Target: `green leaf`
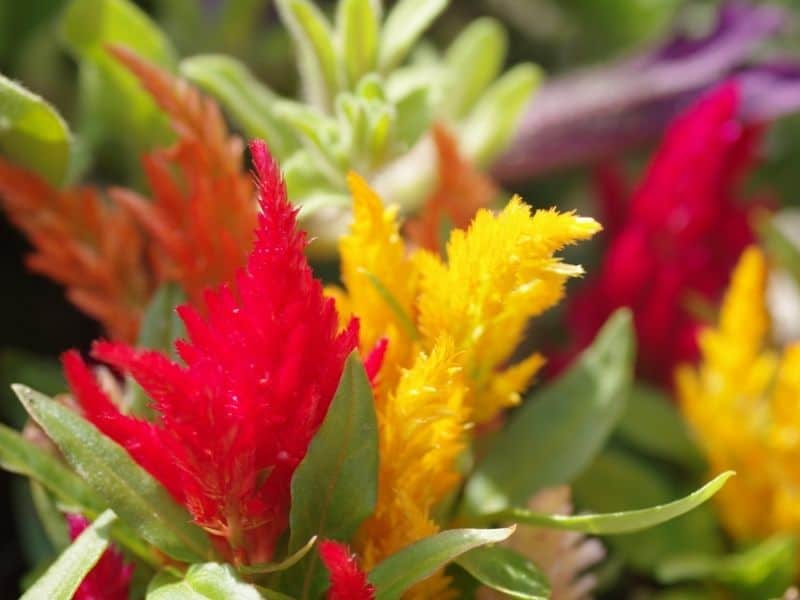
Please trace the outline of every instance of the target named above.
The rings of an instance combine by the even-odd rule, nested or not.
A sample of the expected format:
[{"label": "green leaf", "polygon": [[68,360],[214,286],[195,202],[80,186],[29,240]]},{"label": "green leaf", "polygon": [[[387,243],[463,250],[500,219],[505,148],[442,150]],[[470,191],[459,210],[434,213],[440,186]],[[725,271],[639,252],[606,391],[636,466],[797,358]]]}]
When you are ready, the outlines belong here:
[{"label": "green leaf", "polygon": [[149,95],[134,76],[106,51],[106,44],[119,44],[127,47],[143,58],[167,69],[173,69],[176,63],[176,55],[169,41],[148,16],[133,3],[126,0],[73,0],[66,8],[60,22],[61,36],[70,51],[79,61],[81,113],[81,136],[87,140],[94,149],[105,145],[118,146],[131,153],[138,153],[170,139],[171,132],[166,119]]},{"label": "green leaf", "polygon": [[0,152],[19,164],[38,173],[55,185],[64,183],[69,167],[71,144],[71,134],[67,125],[55,109],[40,97],[0,74]]},{"label": "green leaf", "polygon": [[508,37],[502,25],[494,19],[486,17],[474,21],[460,33],[447,49],[444,56],[444,63],[447,75],[447,88],[443,101],[442,114],[457,120],[466,117],[487,89],[501,72],[506,56],[508,44]]},{"label": "green leaf", "polygon": [[103,513],[88,527],[74,541],[47,570],[43,576],[22,596],[20,600],[70,600],[84,578],[98,561],[109,544],[109,534],[110,526],[116,517],[113,511],[108,510]]},{"label": "green leaf", "polygon": [[202,560],[211,554],[209,540],[203,531],[192,524],[190,516],[183,507],[177,504],[160,484],[134,461],[123,448],[97,430],[94,426],[59,403],[22,385],[14,385],[13,389],[28,412],[59,448],[67,460],[88,483],[91,488],[108,503],[123,520],[143,538],[173,558],[189,562]]},{"label": "green leaf", "polygon": [[545,600],[550,598],[550,587],[544,574],[525,557],[512,549],[499,546],[477,548],[466,553],[457,559],[456,563],[468,572],[481,583],[510,597],[532,600]]},{"label": "green leaf", "polygon": [[524,505],[534,493],[545,487],[571,482],[592,460],[610,435],[623,411],[631,383],[633,371],[634,337],[630,312],[624,309],[611,316],[589,348],[585,350],[568,372],[530,397],[512,417],[506,429],[498,435],[466,484],[462,512],[467,515],[500,510],[510,505]]},{"label": "green leaf", "polygon": [[721,474],[699,489],[685,497],[666,504],[643,509],[601,514],[561,515],[549,515],[537,513],[521,508],[509,508],[481,518],[484,522],[511,521],[534,526],[577,531],[599,535],[608,535],[626,533],[640,530],[666,522],[690,511],[712,497],[735,472],[728,471]]},{"label": "green leaf", "polygon": [[682,581],[718,582],[731,586],[741,593],[737,595],[755,599],[780,596],[796,579],[797,567],[797,541],[791,536],[784,535],[770,538],[757,545],[735,554],[720,557],[696,554],[674,557],[664,562],[655,573],[658,581],[670,585]]},{"label": "green leaf", "polygon": [[375,69],[377,59],[379,23],[378,14],[373,0],[339,0],[337,11],[337,32],[340,51],[341,69],[345,77],[346,89],[353,89],[363,76]]},{"label": "green leaf", "polygon": [[[686,489],[672,480],[662,463],[656,463],[643,456],[612,447],[603,451],[572,485],[573,496],[576,504],[596,512],[610,512],[622,509],[627,510],[662,504],[684,494]],[[614,536],[605,543],[635,571],[650,574],[667,558],[688,552],[710,554],[720,553],[724,547],[724,540],[712,507],[704,505],[676,519],[655,527],[629,534]]]},{"label": "green leaf", "polygon": [[77,509],[88,508],[99,514],[105,507],[88,487],[85,482],[58,459],[24,438],[17,432],[0,424],[0,465],[4,469],[30,478],[42,484],[59,498],[66,505]]},{"label": "green leaf", "polygon": [[416,583],[425,579],[447,564],[465,553],[478,547],[503,541],[513,533],[514,527],[495,529],[455,529],[445,531],[421,540],[405,547],[381,562],[368,575],[368,579],[376,587],[376,600],[394,600],[400,598],[404,592]]},{"label": "green leaf", "polygon": [[300,72],[305,93],[312,105],[323,110],[330,110],[338,89],[336,56],[333,35],[329,24],[324,16],[314,4],[308,0],[276,0],[276,4],[282,20],[291,34],[297,49]]},{"label": "green leaf", "polygon": [[[175,308],[185,301],[185,295],[179,285],[173,282],[168,282],[158,288],[146,308],[142,322],[137,342],[138,347],[160,351],[175,358],[174,342],[185,335],[184,325]],[[124,403],[126,411],[136,417],[152,420],[155,415],[149,405],[151,401],[142,388],[132,377],[127,377],[126,382],[126,390]]]},{"label": "green leaf", "polygon": [[379,62],[381,71],[387,73],[403,61],[412,47],[430,25],[444,10],[449,5],[449,0],[399,0],[393,7],[387,17],[380,37]]},{"label": "green leaf", "polygon": [[[307,454],[294,473],[291,484],[291,499],[289,552],[295,552],[314,536],[331,539],[349,540],[364,520],[371,515],[377,500],[378,447],[377,426],[373,398],[369,382],[357,352],[353,352],[346,361],[339,385],[323,423],[311,442]],[[303,581],[302,598],[315,597],[319,593],[320,579],[319,559],[316,553],[312,553],[295,568],[295,576]]]},{"label": "green leaf", "polygon": [[262,600],[262,597],[254,586],[242,582],[237,579],[231,566],[213,563],[191,565],[182,580],[167,572],[163,571],[156,576],[148,587],[146,598],[150,600]]},{"label": "green leaf", "polygon": [[234,58],[222,55],[200,55],[182,60],[180,70],[182,74],[218,100],[242,128],[248,137],[266,139],[273,156],[282,161],[288,159],[299,146],[295,134],[275,116],[271,106],[279,97],[264,84],[256,79],[246,66]]},{"label": "green leaf", "polygon": [[282,571],[288,569],[298,563],[302,558],[306,556],[316,542],[317,538],[315,535],[301,548],[282,561],[275,563],[268,563],[248,565],[244,565],[238,568],[239,572],[243,574],[262,574]]},{"label": "green leaf", "polygon": [[460,126],[460,137],[465,154],[478,166],[487,167],[507,147],[516,131],[520,119],[541,79],[541,71],[532,64],[520,64],[509,70],[488,89],[465,121]]},{"label": "green leaf", "polygon": [[690,437],[685,423],[675,408],[674,404],[666,393],[646,384],[640,383],[633,386],[625,411],[622,416],[615,434],[625,442],[651,456],[672,462],[696,471],[702,468],[704,459]]}]

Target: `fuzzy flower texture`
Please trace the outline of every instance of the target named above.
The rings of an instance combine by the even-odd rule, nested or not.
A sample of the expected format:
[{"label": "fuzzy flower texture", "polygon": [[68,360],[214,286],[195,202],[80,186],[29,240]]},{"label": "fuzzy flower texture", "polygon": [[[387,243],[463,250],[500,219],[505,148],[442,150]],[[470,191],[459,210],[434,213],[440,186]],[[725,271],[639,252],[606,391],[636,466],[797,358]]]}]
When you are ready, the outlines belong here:
[{"label": "fuzzy flower texture", "polygon": [[134,377],[151,398],[159,419],[154,424],[121,413],[107,396],[77,352],[66,353],[64,362],[69,383],[88,419],[122,446],[169,490],[173,497],[188,508],[196,523],[207,531],[223,555],[237,563],[264,562],[272,557],[278,539],[287,527],[291,477],[322,421],[337,386],[345,359],[357,343],[357,321],[351,320],[341,331],[334,300],[326,299],[304,256],[305,234],[296,229],[296,210],[288,203],[281,175],[263,143],[253,142],[251,149],[257,175],[261,211],[254,248],[234,284],[225,284],[206,292],[203,314],[188,305],[177,308],[190,338],[176,344],[183,366],[154,351],[138,351],[123,344],[99,342],[94,345],[93,356]]},{"label": "fuzzy flower texture", "polygon": [[765,256],[753,246],[743,254],[736,268],[716,326],[704,330],[699,337],[702,361],[698,367],[684,365],[677,371],[676,386],[682,410],[707,454],[711,470],[715,473],[730,469],[737,470],[737,475],[715,498],[725,526],[735,538],[745,542],[759,540],[775,533],[800,534],[800,505],[797,501],[800,479],[798,460],[800,456],[800,406],[796,400],[800,395],[800,343],[792,343],[780,351],[770,348],[768,341],[770,323],[766,305],[767,265]]},{"label": "fuzzy flower texture", "polygon": [[[350,232],[340,242],[344,289],[329,289],[344,314],[357,314],[360,324],[359,348],[365,355],[383,340],[389,340],[384,363],[377,377],[374,394],[378,420],[380,461],[378,501],[375,512],[362,526],[354,543],[367,569],[411,543],[438,532],[443,525],[434,519],[435,510],[457,487],[463,477],[457,462],[468,444],[472,425],[492,423],[505,408],[516,405],[545,360],[535,353],[515,363],[512,359],[529,321],[560,301],[568,279],[582,274],[581,267],[564,263],[555,253],[565,246],[589,238],[601,228],[595,220],[553,210],[533,210],[515,197],[497,214],[480,209],[467,229],[453,229],[442,256],[429,250],[411,250],[401,236],[396,207],[385,207],[378,195],[357,175],[348,177],[354,204],[354,219]],[[411,589],[407,598],[452,598],[450,580],[440,572]]]}]

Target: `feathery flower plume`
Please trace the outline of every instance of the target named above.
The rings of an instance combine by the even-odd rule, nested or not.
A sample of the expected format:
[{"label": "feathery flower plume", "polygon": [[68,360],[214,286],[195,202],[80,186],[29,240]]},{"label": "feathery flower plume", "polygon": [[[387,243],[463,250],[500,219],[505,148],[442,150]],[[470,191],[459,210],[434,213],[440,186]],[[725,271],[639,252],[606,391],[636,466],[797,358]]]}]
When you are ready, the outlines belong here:
[{"label": "feathery flower plume", "polygon": [[[379,428],[380,462],[378,504],[374,515],[362,527],[355,543],[368,568],[405,546],[440,530],[432,512],[460,482],[456,461],[466,444],[466,431],[472,421],[489,422],[505,407],[515,404],[543,360],[537,354],[513,366],[506,365],[521,339],[527,321],[560,300],[566,280],[581,273],[580,267],[564,264],[553,254],[566,245],[591,236],[600,226],[592,220],[552,211],[532,211],[516,197],[498,216],[481,209],[467,231],[452,230],[445,258],[421,249],[410,254],[399,232],[396,207],[385,208],[377,195],[356,175],[349,176],[354,205],[354,219],[350,233],[341,240],[342,276],[347,290],[331,290],[345,313],[358,315],[361,326],[360,348],[364,354],[380,339],[388,339],[386,366],[381,371],[375,397]],[[412,589],[411,598],[446,598],[450,592],[448,579],[440,573]]]},{"label": "feathery flower plume", "polygon": [[13,224],[26,234],[35,251],[26,259],[29,268],[65,286],[69,300],[88,315],[98,320],[112,338],[130,341],[135,339],[141,314],[154,288],[154,282],[148,268],[150,257],[141,233],[126,211],[105,202],[98,191],[88,186],[59,190],[37,175],[0,158],[0,204]]},{"label": "feathery flower plume", "polygon": [[232,284],[225,284],[204,293],[206,317],[187,304],[177,309],[188,330],[188,340],[178,342],[177,350],[185,365],[178,365],[161,353],[135,350],[122,344],[96,342],[93,355],[135,378],[151,398],[159,421],[153,424],[120,413],[99,386],[75,350],[64,356],[67,378],[87,417],[101,430],[122,445],[190,511],[196,523],[212,535],[219,548],[237,563],[269,561],[278,539],[287,526],[291,477],[324,417],[337,386],[345,358],[357,343],[357,322],[353,320],[340,332],[335,302],[323,296],[321,284],[314,279],[304,254],[306,235],[296,229],[296,210],[288,203],[283,181],[263,142],[253,142],[251,149],[257,176],[261,211],[253,250]]},{"label": "feathery flower plume", "polygon": [[331,540],[322,540],[318,548],[320,556],[330,575],[331,583],[325,600],[375,600],[375,589],[367,580],[365,573],[359,569],[355,556],[351,554],[347,546]]},{"label": "feathery flower plume", "polygon": [[742,541],[760,540],[779,532],[800,534],[800,506],[795,498],[800,475],[797,458],[800,450],[800,344],[794,343],[779,352],[768,347],[769,321],[765,298],[767,279],[767,260],[756,247],[744,251],[735,270],[721,309],[718,324],[701,332],[699,338],[701,362],[697,367],[682,365],[676,370],[676,389],[682,410],[706,454],[713,474],[733,468],[738,474],[715,498],[724,525],[733,537]]},{"label": "feathery flower plume", "polygon": [[[633,309],[638,340],[638,369],[641,376],[668,386],[675,366],[680,362],[696,360],[697,354],[698,307],[713,306],[721,295],[738,256],[755,237],[748,220],[757,203],[741,204],[737,187],[750,164],[760,129],[743,126],[737,118],[739,92],[734,84],[725,84],[709,94],[673,123],[627,208],[627,220],[614,224],[615,233],[611,240],[598,276],[581,289],[570,305],[569,322],[578,350],[588,344],[607,317],[617,308],[627,305]],[[612,207],[615,193],[618,198],[620,186],[606,181],[607,212],[621,214]]]},{"label": "feathery flower plume", "polygon": [[161,278],[180,282],[187,295],[197,304],[208,286],[231,280],[237,269],[244,263],[252,243],[256,220],[256,205],[252,183],[242,166],[243,143],[240,138],[230,135],[217,104],[199,93],[194,87],[147,62],[123,47],[113,46],[108,50],[134,74],[170,119],[172,128],[178,136],[177,142],[169,148],[156,150],[142,158],[153,200],[143,198],[131,190],[113,189],[110,194],[116,201],[130,209],[150,235]]},{"label": "feathery flower plume", "polygon": [[[126,563],[120,551],[113,545],[103,553],[100,559],[83,580],[73,596],[73,600],[128,600],[130,583],[133,575],[134,565]],[[74,541],[91,523],[82,515],[70,513],[66,515],[70,538]]]},{"label": "feathery flower plume", "polygon": [[256,205],[252,183],[242,166],[243,143],[238,137],[230,136],[217,105],[184,81],[154,67],[122,47],[113,47],[108,50],[137,76],[170,118],[178,140],[173,146],[153,151],[142,158],[154,200],[149,200],[128,189],[110,188],[108,203],[91,187],[74,187],[59,191],[34,174],[0,159],[0,200],[11,221],[26,234],[36,250],[29,260],[30,268],[66,286],[68,297],[77,307],[102,323],[111,338],[129,342],[136,339],[140,317],[156,286],[163,281],[178,281],[193,303],[199,306],[204,288],[231,280],[236,270],[244,264],[256,224]]}]

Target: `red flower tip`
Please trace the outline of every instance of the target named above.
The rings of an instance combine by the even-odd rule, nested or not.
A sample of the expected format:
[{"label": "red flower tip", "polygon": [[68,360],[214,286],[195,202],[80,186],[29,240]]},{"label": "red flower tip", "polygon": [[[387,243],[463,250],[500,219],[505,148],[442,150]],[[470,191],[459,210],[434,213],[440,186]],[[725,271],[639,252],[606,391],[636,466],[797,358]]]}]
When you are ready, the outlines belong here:
[{"label": "red flower tip", "polygon": [[331,584],[326,596],[327,600],[375,600],[375,589],[367,580],[366,574],[358,568],[355,555],[351,554],[346,545],[330,540],[322,540],[319,545],[318,550],[323,562],[330,573]]},{"label": "red flower tip", "polygon": [[323,419],[337,387],[345,359],[358,343],[357,320],[340,332],[335,302],[324,297],[321,283],[314,278],[304,253],[305,235],[296,229],[296,210],[289,204],[280,172],[262,142],[251,145],[257,175],[261,209],[254,247],[235,281],[206,291],[203,297],[206,306],[203,313],[188,305],[177,308],[189,338],[176,344],[182,365],[155,351],[139,351],[123,344],[97,342],[92,355],[133,376],[149,396],[159,418],[152,424],[120,413],[98,386],[76,352],[64,356],[68,381],[90,421],[120,444],[190,510],[195,521],[231,552],[229,557],[241,562],[264,562],[270,560],[276,542],[287,527],[291,477]]},{"label": "red flower tip", "polygon": [[753,210],[765,205],[763,200],[743,205],[735,187],[751,163],[761,128],[744,127],[738,119],[739,90],[734,83],[726,83],[707,94],[674,121],[668,129],[626,211],[619,210],[617,196],[624,186],[607,178],[601,187],[601,196],[608,200],[612,195],[611,213],[626,216],[624,221],[612,220],[611,237],[599,276],[574,297],[569,309],[570,326],[577,341],[575,351],[588,344],[607,317],[618,307],[628,306],[633,309],[640,351],[637,359],[639,375],[656,382],[669,386],[676,364],[696,359],[697,316],[691,307],[703,303],[714,304],[725,289],[732,269],[743,249],[755,239],[749,220]]},{"label": "red flower tip", "polygon": [[[129,588],[135,565],[126,563],[120,551],[112,545],[103,554],[98,562],[83,580],[73,596],[73,600],[129,600]],[[66,514],[70,537],[74,541],[89,525],[89,521],[80,514]]]},{"label": "red flower tip", "polygon": [[367,376],[372,386],[377,385],[377,379],[385,357],[389,341],[387,337],[383,337],[378,340],[365,359],[364,365]]}]

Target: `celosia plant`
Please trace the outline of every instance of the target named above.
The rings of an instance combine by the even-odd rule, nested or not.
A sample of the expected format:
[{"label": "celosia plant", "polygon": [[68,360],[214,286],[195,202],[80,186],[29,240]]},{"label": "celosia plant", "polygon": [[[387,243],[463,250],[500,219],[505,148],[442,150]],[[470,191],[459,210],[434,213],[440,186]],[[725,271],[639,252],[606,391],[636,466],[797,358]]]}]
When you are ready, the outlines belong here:
[{"label": "celosia plant", "polygon": [[[276,166],[262,142],[251,144],[261,208],[253,248],[236,278],[204,293],[204,314],[188,304],[177,308],[189,336],[175,345],[183,365],[158,352],[110,342],[95,343],[93,356],[133,376],[150,398],[156,416],[153,422],[127,415],[75,350],[63,357],[68,379],[83,414],[20,385],[16,390],[26,409],[59,449],[74,472],[59,459],[10,431],[0,429],[0,451],[7,466],[30,475],[71,507],[95,515],[108,506],[120,515],[118,527],[108,529],[116,514],[106,510],[30,590],[36,594],[57,585],[71,594],[107,549],[110,536],[149,573],[161,568],[148,587],[153,597],[202,580],[229,597],[258,598],[279,593],[305,598],[460,597],[463,589],[444,569],[453,559],[478,582],[493,588],[547,595],[546,579],[529,559],[510,550],[480,547],[508,538],[514,528],[480,529],[482,525],[515,522],[613,533],[638,529],[679,515],[705,500],[721,486],[724,476],[690,496],[658,509],[579,517],[553,516],[513,507],[515,493],[509,489],[507,510],[498,511],[497,492],[510,484],[479,461],[475,470],[463,462],[481,429],[471,426],[491,422],[518,399],[542,361],[538,354],[508,367],[525,321],[559,300],[566,279],[581,272],[554,255],[563,246],[591,235],[599,226],[592,220],[550,210],[533,212],[516,198],[497,216],[482,209],[467,230],[453,230],[444,259],[424,249],[407,256],[394,215],[356,174],[350,176],[357,216],[350,235],[342,241],[347,309],[341,314],[312,274],[303,252],[306,243]],[[629,382],[628,352],[621,352],[608,364],[618,375],[605,390],[618,395]],[[529,418],[523,410],[497,437],[503,440]],[[505,576],[486,569],[501,559],[514,566]],[[478,491],[492,480],[494,496],[484,504]],[[456,510],[453,502],[465,484],[467,504]],[[626,332],[624,318],[603,339]],[[363,363],[349,352],[359,346],[366,357]],[[360,335],[357,319],[343,316],[354,311],[365,327]],[[319,555],[308,550],[321,537]],[[604,340],[594,353],[611,351]]]},{"label": "celosia plant", "polygon": [[611,218],[623,216],[622,222],[608,222],[612,232],[599,274],[582,289],[570,306],[569,323],[578,347],[586,345],[612,311],[624,305],[632,308],[639,342],[638,371],[643,377],[663,385],[670,385],[673,370],[679,362],[695,360],[698,355],[696,336],[702,315],[707,313],[722,293],[739,254],[755,237],[750,221],[758,202],[742,202],[740,184],[751,163],[761,129],[753,126],[743,126],[738,116],[740,93],[736,85],[728,83],[709,93],[671,125],[663,142],[630,200],[619,195],[620,185],[606,186],[606,212]]},{"label": "celosia plant", "polygon": [[768,270],[765,256],[757,248],[749,248],[740,258],[722,306],[718,323],[703,330],[699,337],[701,361],[697,367],[683,365],[676,372],[676,389],[682,410],[705,452],[712,473],[734,468],[740,475],[716,499],[724,526],[735,539],[746,542],[761,540],[775,533],[797,533],[800,529],[800,509],[795,497],[798,426],[797,398],[800,391],[800,345],[793,343],[781,350],[770,346],[770,320],[765,302]]}]

